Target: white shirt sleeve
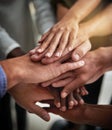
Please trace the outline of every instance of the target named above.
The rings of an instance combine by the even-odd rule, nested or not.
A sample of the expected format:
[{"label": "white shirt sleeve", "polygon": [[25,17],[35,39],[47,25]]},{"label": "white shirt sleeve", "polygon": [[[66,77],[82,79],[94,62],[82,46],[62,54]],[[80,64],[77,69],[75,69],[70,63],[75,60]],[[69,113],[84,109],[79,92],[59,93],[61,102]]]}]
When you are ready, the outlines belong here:
[{"label": "white shirt sleeve", "polygon": [[11,38],[5,30],[0,26],[0,52],[4,55],[2,56],[7,57],[8,54],[14,49],[18,47],[20,47],[20,46],[15,40]]},{"label": "white shirt sleeve", "polygon": [[51,5],[50,0],[33,0],[35,9],[36,9],[36,22],[38,29],[39,33],[42,34],[43,34],[49,30],[56,22],[55,14],[54,13]]}]

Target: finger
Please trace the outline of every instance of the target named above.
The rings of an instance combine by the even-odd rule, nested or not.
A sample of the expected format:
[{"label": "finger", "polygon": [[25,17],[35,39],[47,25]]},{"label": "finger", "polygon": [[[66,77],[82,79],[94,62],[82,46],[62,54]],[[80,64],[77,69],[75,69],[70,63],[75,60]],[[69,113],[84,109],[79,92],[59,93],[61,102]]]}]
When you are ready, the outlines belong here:
[{"label": "finger", "polygon": [[70,93],[68,96],[68,108],[71,109],[75,106],[73,105],[77,105],[75,104],[76,102],[74,100],[73,93]]},{"label": "finger", "polygon": [[68,73],[63,74],[60,76],[56,78],[45,82],[41,84],[42,87],[46,87],[55,82],[59,80],[64,79],[70,77],[74,76],[73,75],[72,72],[66,72]]},{"label": "finger", "polygon": [[[63,33],[63,30],[58,30],[60,31],[56,32],[55,36],[53,37],[50,43],[50,44],[47,54],[46,52],[46,57],[51,57],[55,51],[58,45],[63,43],[60,42],[61,37]],[[60,57],[62,55],[57,55],[57,57]]]},{"label": "finger", "polygon": [[29,111],[30,113],[34,113],[43,119],[43,120],[48,121],[50,120],[50,117],[46,110],[45,110],[42,108],[36,105],[32,104],[32,107]]},{"label": "finger", "polygon": [[72,51],[75,47],[76,44],[77,46],[76,41],[79,42],[79,38],[77,41],[76,38],[77,32],[74,30],[73,29],[70,33],[69,42],[66,48],[63,53],[63,56]]},{"label": "finger", "polygon": [[36,51],[39,47],[40,46],[36,47],[33,49],[29,51],[30,56],[31,55],[33,55],[37,52]]},{"label": "finger", "polygon": [[73,38],[71,44],[68,44],[68,45],[64,52],[63,51],[63,55],[65,55],[76,48],[77,47],[82,43],[82,39],[80,38],[76,38],[78,39],[73,40]]},{"label": "finger", "polygon": [[56,88],[58,87],[62,87],[68,84],[72,81],[73,81],[73,78],[68,78],[66,79],[57,81],[57,82],[52,83],[52,86]]},{"label": "finger", "polygon": [[50,33],[51,29],[49,31],[43,34],[41,38],[38,42],[41,43],[47,38]]},{"label": "finger", "polygon": [[89,40],[88,40],[84,42],[73,51],[72,55],[72,59],[75,61],[77,61],[81,59],[91,48],[91,44]]},{"label": "finger", "polygon": [[49,64],[54,62],[57,61],[60,57],[53,56],[49,58],[47,57],[43,58],[41,62],[44,64]]},{"label": "finger", "polygon": [[[60,58],[61,57],[57,57],[53,55],[52,57],[48,58],[46,57],[42,59],[42,63],[44,64],[48,64],[52,63],[56,61],[62,63],[63,62],[70,58],[71,58],[71,56],[72,52],[68,53],[70,54],[64,55],[64,56]],[[57,60],[58,60],[59,61],[57,61]]]},{"label": "finger", "polygon": [[49,89],[52,94],[54,97],[54,103],[57,108],[60,108],[61,104],[60,97],[60,90],[58,89],[56,89],[51,86],[50,85]]},{"label": "finger", "polygon": [[71,56],[72,52],[69,52],[68,54],[62,57],[57,61],[61,63],[62,63],[71,58]]},{"label": "finger", "polygon": [[66,107],[66,98],[61,98],[61,106],[60,110],[64,112],[64,110],[65,112],[67,108]]},{"label": "finger", "polygon": [[37,49],[38,54],[39,53],[42,53],[49,45],[51,41],[54,36],[54,33],[52,31],[42,44],[39,49]]},{"label": "finger", "polygon": [[34,55],[30,55],[32,56],[30,57],[32,61],[36,62],[37,61],[41,60],[45,55],[47,51],[46,49],[43,53],[40,54],[39,55],[36,51]]},{"label": "finger", "polygon": [[69,84],[67,86],[66,85],[62,91],[61,96],[63,98],[64,98],[70,93],[74,91],[76,89],[81,86],[83,86],[84,82],[84,81],[79,78],[81,77],[79,77],[77,78]]},{"label": "finger", "polygon": [[57,50],[56,51],[55,56],[57,56],[57,57],[61,56],[65,48],[68,43],[69,37],[69,32],[67,31],[65,31],[60,41],[60,44]]},{"label": "finger", "polygon": [[87,95],[88,95],[88,91],[86,90],[84,86],[79,88],[80,90],[80,92],[82,96]]},{"label": "finger", "polygon": [[[68,71],[80,68],[80,67],[84,66],[85,62],[83,60],[79,60],[81,61],[70,63],[65,63],[59,66],[58,65],[57,73],[59,73],[59,75],[60,75]],[[58,76],[58,75],[57,74],[57,76]]]},{"label": "finger", "polygon": [[69,42],[67,48],[68,51],[72,51],[74,48],[74,41],[75,43],[77,33],[76,30],[73,29],[70,33]]},{"label": "finger", "polygon": [[79,93],[75,93],[74,96],[78,103],[83,104],[84,104],[84,100],[82,98]]}]

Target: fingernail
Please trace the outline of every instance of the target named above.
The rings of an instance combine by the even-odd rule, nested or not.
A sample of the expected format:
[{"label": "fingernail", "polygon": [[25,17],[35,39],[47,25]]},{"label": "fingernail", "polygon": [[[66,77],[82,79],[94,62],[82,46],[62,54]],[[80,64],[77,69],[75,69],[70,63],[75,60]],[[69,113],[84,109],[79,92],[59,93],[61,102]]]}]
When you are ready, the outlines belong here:
[{"label": "fingernail", "polygon": [[74,104],[74,102],[72,101],[70,101],[70,106],[73,106]]},{"label": "fingernail", "polygon": [[35,59],[39,58],[38,57],[37,53],[36,55],[32,55],[31,57]]},{"label": "fingernail", "polygon": [[34,49],[30,51],[30,54],[33,54],[37,51]]},{"label": "fingernail", "polygon": [[51,53],[46,53],[46,55],[44,56],[51,57]]},{"label": "fingernail", "polygon": [[75,60],[79,60],[80,58],[81,57],[77,54],[74,55]]},{"label": "fingernail", "polygon": [[78,102],[76,101],[74,101],[74,105],[77,106],[78,104]]},{"label": "fingernail", "polygon": [[52,83],[52,86],[55,87],[56,87],[56,83]]},{"label": "fingernail", "polygon": [[80,104],[84,104],[84,100],[82,98],[80,101]]},{"label": "fingernail", "polygon": [[62,98],[65,98],[67,95],[66,91],[65,93],[64,91],[61,95]]},{"label": "fingernail", "polygon": [[58,108],[60,108],[61,104],[59,103],[57,103],[56,106]]},{"label": "fingernail", "polygon": [[71,51],[72,51],[72,47],[69,47],[68,50]]},{"label": "fingernail", "polygon": [[61,56],[59,52],[58,51],[55,55],[55,56],[60,57]]},{"label": "fingernail", "polygon": [[43,50],[41,49],[36,50],[41,53]]},{"label": "fingernail", "polygon": [[47,121],[51,120],[50,119],[49,115],[48,114],[44,116],[44,119]]},{"label": "fingernail", "polygon": [[80,62],[79,60],[79,65],[83,66],[85,63],[82,59]]}]

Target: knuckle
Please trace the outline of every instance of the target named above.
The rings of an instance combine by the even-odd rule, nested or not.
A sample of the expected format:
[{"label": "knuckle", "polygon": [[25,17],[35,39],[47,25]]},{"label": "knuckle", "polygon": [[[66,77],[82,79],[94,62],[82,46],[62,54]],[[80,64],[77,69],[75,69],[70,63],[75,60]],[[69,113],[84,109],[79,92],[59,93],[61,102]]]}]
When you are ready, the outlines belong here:
[{"label": "knuckle", "polygon": [[56,27],[53,27],[52,30],[53,33],[55,33],[57,29]]},{"label": "knuckle", "polygon": [[62,31],[64,30],[64,27],[60,27],[59,30]]},{"label": "knuckle", "polygon": [[69,85],[69,86],[65,88],[65,92],[68,94],[74,90],[74,85],[72,84],[73,85]]}]

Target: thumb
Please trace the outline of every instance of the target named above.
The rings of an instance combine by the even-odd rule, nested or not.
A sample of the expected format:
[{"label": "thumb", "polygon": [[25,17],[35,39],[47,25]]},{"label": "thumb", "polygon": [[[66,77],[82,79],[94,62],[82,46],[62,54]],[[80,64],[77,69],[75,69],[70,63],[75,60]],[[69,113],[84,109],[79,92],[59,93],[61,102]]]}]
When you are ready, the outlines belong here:
[{"label": "thumb", "polygon": [[79,46],[73,51],[72,55],[72,59],[73,61],[77,61],[81,59],[82,57],[86,55],[86,54],[91,48],[91,44],[89,40],[86,41]]},{"label": "thumb", "polygon": [[82,60],[75,62],[70,63],[72,62],[66,63],[59,65],[57,69],[59,70],[57,70],[59,73],[59,75],[68,71],[72,70],[77,69],[85,65],[85,62]]},{"label": "thumb", "polygon": [[44,109],[38,106],[33,104],[31,109],[28,111],[31,113],[33,113],[37,115],[41,118],[46,121],[49,121],[50,119],[50,117],[47,111]]}]

